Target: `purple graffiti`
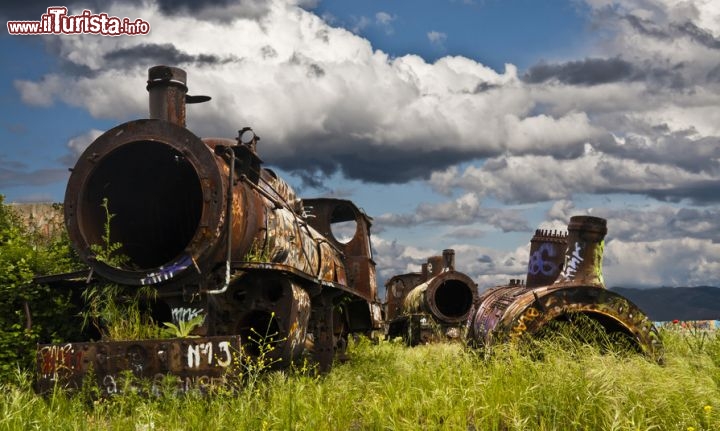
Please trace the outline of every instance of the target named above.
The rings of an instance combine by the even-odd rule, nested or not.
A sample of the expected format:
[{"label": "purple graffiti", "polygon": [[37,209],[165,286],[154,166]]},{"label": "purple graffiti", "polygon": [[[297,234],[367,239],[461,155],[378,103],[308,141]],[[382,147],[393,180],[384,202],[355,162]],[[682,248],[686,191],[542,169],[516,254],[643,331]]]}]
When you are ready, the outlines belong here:
[{"label": "purple graffiti", "polygon": [[548,243],[544,243],[531,255],[528,266],[528,273],[532,275],[536,275],[540,273],[546,276],[552,275],[554,273],[558,270],[557,264],[551,260],[546,260],[547,257],[555,257],[557,254],[556,248],[552,245]]}]

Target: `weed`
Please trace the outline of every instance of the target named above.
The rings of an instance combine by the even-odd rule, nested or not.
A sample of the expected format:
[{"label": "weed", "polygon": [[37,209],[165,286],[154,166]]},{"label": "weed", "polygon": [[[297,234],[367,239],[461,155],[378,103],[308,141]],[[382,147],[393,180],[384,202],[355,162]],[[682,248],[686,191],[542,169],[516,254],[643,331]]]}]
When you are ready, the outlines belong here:
[{"label": "weed", "polygon": [[241,350],[237,356],[235,363],[234,371],[242,378],[243,386],[249,391],[255,390],[263,374],[272,368],[281,361],[276,352],[281,345],[286,341],[286,338],[279,338],[279,333],[272,330],[275,317],[275,313],[273,311],[266,327],[261,334],[256,328],[250,328],[250,334],[246,340],[242,340]]},{"label": "weed", "polygon": [[[98,330],[104,340],[123,340],[157,338],[164,334],[162,330],[142,308],[140,303],[154,301],[157,292],[153,287],[146,286],[131,292],[127,289],[114,284],[104,284],[87,287],[81,295],[87,306],[81,313],[84,329],[91,323]],[[102,244],[94,244],[89,246],[95,255],[95,259],[117,268],[125,267],[130,260],[127,256],[119,252],[123,247],[122,243],[111,241],[111,221],[117,215],[110,212],[108,198],[103,198],[101,206],[105,213],[105,221],[103,227]]]},{"label": "weed", "polygon": [[141,304],[154,300],[156,292],[154,288],[147,286],[132,291],[114,284],[91,286],[83,291],[82,295],[87,307],[82,311],[83,327],[92,324],[105,340],[129,340],[159,338],[164,335],[162,330],[153,320]]},{"label": "weed", "polygon": [[124,266],[129,262],[129,258],[125,255],[117,252],[123,248],[122,243],[111,241],[111,220],[117,215],[110,212],[108,198],[103,198],[102,204],[100,206],[105,210],[105,221],[103,227],[102,244],[94,244],[90,245],[90,249],[95,255],[96,260],[107,264],[114,267],[120,268]]},{"label": "weed", "polygon": [[205,315],[198,315],[188,321],[180,320],[177,325],[170,322],[163,322],[163,326],[167,327],[162,330],[162,334],[169,338],[191,338],[196,336],[190,334],[196,328],[203,325],[205,319]]},{"label": "weed", "polygon": [[247,252],[243,258],[243,261],[253,263],[260,263],[269,262],[271,257],[271,253],[274,248],[274,238],[270,238],[267,242],[262,241],[254,240],[250,248]]}]

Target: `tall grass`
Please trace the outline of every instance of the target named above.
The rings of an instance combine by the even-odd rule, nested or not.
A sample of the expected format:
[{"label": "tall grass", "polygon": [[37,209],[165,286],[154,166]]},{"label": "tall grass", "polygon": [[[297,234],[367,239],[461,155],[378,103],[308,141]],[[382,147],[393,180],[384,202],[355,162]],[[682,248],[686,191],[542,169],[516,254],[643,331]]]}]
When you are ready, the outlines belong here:
[{"label": "tall grass", "polygon": [[171,390],[149,397],[131,392],[101,400],[81,395],[70,397],[59,391],[42,398],[32,393],[29,376],[19,374],[15,382],[0,387],[0,429],[135,430],[258,430],[269,429],[292,430],[620,430],[720,430],[720,336],[712,334],[700,343],[693,343],[696,335],[662,330],[661,334],[665,345],[665,365],[660,366],[638,355],[611,351],[602,353],[593,347],[555,339],[538,342],[531,350],[503,345],[484,355],[455,344],[441,344],[408,348],[393,342],[372,343],[364,338],[349,345],[350,362],[336,365],[329,375],[319,376],[305,370],[272,371],[264,374],[261,379],[235,390],[221,390],[212,395],[178,394]]}]

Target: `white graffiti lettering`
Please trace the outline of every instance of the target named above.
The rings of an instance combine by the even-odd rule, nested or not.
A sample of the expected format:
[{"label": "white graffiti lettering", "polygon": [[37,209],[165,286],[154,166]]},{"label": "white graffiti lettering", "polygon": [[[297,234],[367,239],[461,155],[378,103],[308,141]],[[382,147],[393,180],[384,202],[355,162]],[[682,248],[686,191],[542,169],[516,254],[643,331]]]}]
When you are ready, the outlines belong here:
[{"label": "white graffiti lettering", "polygon": [[230,351],[230,343],[227,341],[223,341],[218,344],[218,349],[223,356],[224,354],[224,360],[217,356],[217,365],[224,368],[229,366],[232,361],[232,355]]},{"label": "white graffiti lettering", "polygon": [[[212,342],[211,342],[188,346],[187,355],[187,364],[188,368],[199,368],[204,362],[208,365],[212,365],[214,360],[217,366],[225,368],[231,365],[232,361],[232,355],[229,341],[221,341],[214,347]],[[218,352],[216,357],[213,353],[214,350]]]},{"label": "white graffiti lettering", "polygon": [[110,395],[115,394],[118,392],[117,385],[115,378],[111,375],[106,375],[103,379],[103,385],[105,389],[106,393]]},{"label": "white graffiti lettering", "polygon": [[569,280],[574,279],[577,272],[580,266],[583,261],[582,252],[582,247],[577,241],[574,245],[574,249],[571,255],[566,257],[566,263],[562,274],[562,278]]},{"label": "white graffiti lettering", "polygon": [[62,372],[72,373],[73,371],[82,367],[83,355],[83,351],[76,351],[71,343],[60,346],[55,345],[42,348],[40,352],[41,360],[41,374],[44,378],[48,378],[57,373]]},{"label": "white graffiti lettering", "polygon": [[190,308],[181,307],[177,308],[174,308],[171,310],[173,322],[178,325],[181,322],[188,322],[195,318],[203,312],[203,309],[199,308]]},{"label": "white graffiti lettering", "polygon": [[187,359],[187,367],[192,368],[199,367],[201,364],[201,358],[207,358],[208,365],[212,363],[212,343],[202,343],[197,345],[192,346],[188,346]]}]

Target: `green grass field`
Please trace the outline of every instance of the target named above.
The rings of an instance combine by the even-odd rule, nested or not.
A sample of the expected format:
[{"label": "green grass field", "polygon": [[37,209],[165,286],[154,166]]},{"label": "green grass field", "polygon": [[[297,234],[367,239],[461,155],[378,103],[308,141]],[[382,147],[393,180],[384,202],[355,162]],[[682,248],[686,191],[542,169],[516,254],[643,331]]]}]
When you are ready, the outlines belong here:
[{"label": "green grass field", "polygon": [[636,354],[607,352],[561,339],[547,340],[527,349],[504,345],[485,355],[453,343],[408,348],[393,342],[372,343],[364,338],[349,345],[349,362],[337,364],[329,374],[321,377],[305,370],[274,371],[255,375],[257,379],[234,390],[222,389],[213,395],[178,394],[171,390],[150,397],[131,392],[98,401],[82,393],[71,398],[61,391],[43,398],[32,393],[30,376],[19,374],[15,382],[2,384],[0,394],[0,429],[10,430],[374,430],[720,430],[720,333],[660,330],[665,346],[665,363],[662,367]]}]

